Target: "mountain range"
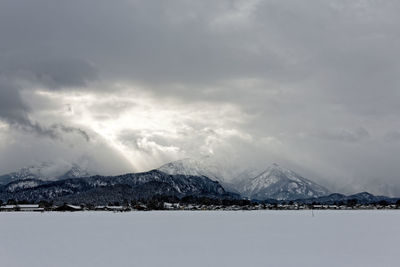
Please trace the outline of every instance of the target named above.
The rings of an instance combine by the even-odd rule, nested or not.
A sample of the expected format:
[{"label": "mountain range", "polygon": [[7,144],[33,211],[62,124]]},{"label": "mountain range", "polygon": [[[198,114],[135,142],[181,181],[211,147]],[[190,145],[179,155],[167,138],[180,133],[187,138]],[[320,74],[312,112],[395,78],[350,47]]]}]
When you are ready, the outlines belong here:
[{"label": "mountain range", "polygon": [[76,164],[60,174],[55,175],[44,170],[53,168],[49,163],[23,168],[18,171],[0,176],[0,199],[4,202],[9,199],[33,201],[77,202],[101,204],[117,201],[147,199],[156,196],[172,196],[180,198],[187,196],[218,198],[242,198],[261,201],[267,200],[286,201],[292,200],[301,201],[305,203],[317,201],[325,203],[331,203],[356,198],[362,201],[370,202],[384,200],[386,197],[377,197],[365,192],[357,195],[347,196],[338,193],[333,194],[326,188],[276,163],[268,166],[262,171],[252,168],[242,171],[232,180],[227,179],[229,171],[224,170],[208,158],[203,158],[199,160],[189,158],[168,163],[153,171],[112,176],[93,175],[92,173]]},{"label": "mountain range", "polygon": [[262,173],[251,179],[244,180],[238,183],[238,190],[242,195],[251,199],[256,199],[261,200],[268,199],[287,200],[313,198],[324,196],[330,194],[330,191],[314,182],[305,178],[290,170],[282,167],[276,163],[274,163],[265,170]]},{"label": "mountain range", "polygon": [[49,162],[44,162],[37,165],[33,165],[26,167],[24,167],[16,171],[6,174],[0,176],[0,185],[4,185],[14,181],[31,179],[35,179],[45,181],[53,181],[74,178],[86,177],[91,176],[97,174],[90,171],[75,163],[69,166],[63,166],[60,172],[60,168],[57,163]]},{"label": "mountain range", "polygon": [[227,182],[213,165],[206,164],[202,161],[191,159],[183,159],[163,165],[158,170],[171,174],[194,175],[203,175],[218,181],[228,190],[239,193],[244,197],[251,199],[255,199],[262,200],[267,199],[288,200],[318,197],[330,194],[330,191],[314,182],[303,177],[298,174],[275,163],[268,167],[264,171],[260,171],[253,169],[248,169],[241,172],[237,180],[232,182]]},{"label": "mountain range", "polygon": [[35,179],[30,179],[15,181],[0,187],[0,199],[4,202],[10,199],[21,201],[23,200],[36,202],[41,201],[51,201],[57,203],[71,202],[75,203],[102,204],[118,201],[118,202],[145,199],[149,199],[155,195],[182,197],[189,196],[219,198],[226,198],[239,197],[226,191],[219,183],[204,176],[177,175],[170,175],[157,170],[141,173],[133,173],[115,176],[95,176],[79,178],[72,178],[55,181],[43,181]]}]

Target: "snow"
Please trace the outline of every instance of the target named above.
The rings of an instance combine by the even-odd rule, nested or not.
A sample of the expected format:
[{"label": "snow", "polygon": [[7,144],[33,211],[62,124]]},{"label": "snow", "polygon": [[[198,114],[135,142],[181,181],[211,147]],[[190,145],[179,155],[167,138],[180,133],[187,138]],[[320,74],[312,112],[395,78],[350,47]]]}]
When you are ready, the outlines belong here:
[{"label": "snow", "polygon": [[[83,177],[88,177],[94,175],[94,172],[89,172],[87,169],[76,164],[68,164],[64,162],[44,162],[39,164],[21,168],[17,171],[7,174],[0,176],[3,179],[0,182],[6,184],[13,181],[20,180],[35,179],[39,179],[45,181],[50,181],[63,179]],[[27,186],[31,186],[28,183]]]},{"label": "snow", "polygon": [[400,234],[398,227],[400,220],[400,211],[314,211],[314,217],[310,211],[254,211],[250,212],[194,211],[163,211],[118,213],[106,212],[76,212],[26,213],[22,212],[0,213],[0,265],[9,267],[88,266],[247,266],[398,266]]},{"label": "snow", "polygon": [[213,180],[222,181],[224,180],[223,175],[219,172],[221,172],[221,168],[210,160],[207,156],[202,158],[198,159],[187,158],[165,164],[158,168],[158,170],[168,174],[174,175],[179,174],[184,175],[201,176],[205,176]]},{"label": "snow", "polygon": [[[303,177],[288,169],[282,167],[276,163],[274,163],[258,176],[243,182],[239,191],[245,196],[252,198],[258,198],[262,195],[267,198],[273,198],[282,200],[286,199],[307,197],[308,196],[322,196],[330,193],[328,190],[317,184]],[[288,191],[284,195],[276,193],[283,192]]]},{"label": "snow", "polygon": [[21,208],[39,208],[39,205],[37,204],[18,204],[17,206]]},{"label": "snow", "polygon": [[[205,176],[213,180],[219,181],[226,190],[240,193],[245,197],[261,199],[260,197],[264,198],[287,199],[295,199],[304,197],[329,195],[330,191],[321,186],[301,176],[290,170],[280,166],[279,164],[275,163],[270,166],[262,172],[254,168],[250,168],[245,171],[238,173],[233,167],[229,168],[217,164],[212,157],[205,157],[197,159],[188,158],[164,164],[156,170],[173,175],[179,174],[184,175]],[[276,195],[280,191],[289,191],[285,194]],[[240,180],[232,178],[234,177],[240,177]],[[278,187],[286,187],[281,189]]]},{"label": "snow", "polygon": [[161,166],[157,170],[173,175],[177,174],[186,175],[201,176],[205,176],[213,180],[218,181],[222,183],[226,183],[231,182],[235,180],[247,178],[249,179],[255,177],[255,173],[260,174],[259,170],[255,171],[252,167],[244,170],[239,168],[239,166],[227,160],[217,159],[211,156],[204,156],[197,158],[186,158],[168,163]]},{"label": "snow", "polygon": [[31,181],[27,180],[29,181],[22,181],[11,184],[7,186],[7,189],[9,192],[13,192],[18,189],[23,189],[35,187],[39,185],[39,182],[37,181]]},{"label": "snow", "polygon": [[80,206],[75,205],[67,204],[67,206],[73,209],[79,210],[82,209]]}]

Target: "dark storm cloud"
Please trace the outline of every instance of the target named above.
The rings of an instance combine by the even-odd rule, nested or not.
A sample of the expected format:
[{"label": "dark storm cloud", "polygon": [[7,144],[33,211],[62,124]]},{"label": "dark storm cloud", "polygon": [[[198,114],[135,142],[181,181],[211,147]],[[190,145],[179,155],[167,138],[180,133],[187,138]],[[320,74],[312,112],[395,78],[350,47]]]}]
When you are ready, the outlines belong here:
[{"label": "dark storm cloud", "polygon": [[27,61],[23,62],[19,61],[7,61],[6,59],[0,67],[0,117],[12,125],[26,131],[31,131],[39,135],[47,136],[53,138],[59,138],[61,133],[78,133],[89,142],[89,136],[84,130],[64,125],[61,122],[47,126],[32,120],[29,115],[31,109],[24,101],[21,96],[21,90],[31,90],[36,86],[41,86],[45,88],[58,89],[85,86],[86,82],[94,79],[95,75],[94,68],[85,62],[79,60],[45,61],[37,62]]},{"label": "dark storm cloud", "polygon": [[[79,4],[64,3],[53,3],[48,1],[22,2],[9,1],[2,4],[1,19],[5,32],[11,32],[12,39],[6,40],[1,46],[6,50],[30,55],[35,54],[49,57],[61,55],[87,58],[102,66],[103,74],[148,83],[183,83],[190,82],[204,84],[211,84],[216,80],[246,76],[253,77],[272,73],[277,74],[288,66],[284,55],[280,55],[279,47],[269,46],[267,40],[260,36],[261,45],[255,44],[253,38],[264,33],[251,31],[243,37],[244,30],[225,33],[224,25],[218,26],[218,17],[235,11],[240,6],[229,1],[222,1],[216,4],[212,1],[197,2],[177,1],[170,2],[158,1],[123,1],[116,5],[111,4],[107,1],[98,1],[94,6],[92,1],[79,1]],[[28,41],[32,45],[25,45]]]},{"label": "dark storm cloud", "polygon": [[43,135],[49,136],[54,138],[56,135],[52,130],[44,128],[40,125],[36,123],[31,121],[28,115],[29,113],[29,109],[26,105],[21,98],[18,87],[11,82],[5,78],[1,79],[0,77],[0,118],[2,118],[13,126],[17,127],[21,129],[34,132],[38,134]]},{"label": "dark storm cloud", "polygon": [[61,124],[52,124],[51,127],[51,129],[59,130],[65,133],[75,133],[79,135],[83,138],[88,142],[90,141],[90,137],[88,133],[85,131],[79,128],[68,126]]},{"label": "dark storm cloud", "polygon": [[87,83],[97,78],[97,71],[95,67],[87,61],[81,59],[69,58],[33,58],[38,56],[27,55],[17,56],[3,58],[0,69],[4,75],[14,76],[14,78],[27,80],[33,83],[37,83],[51,89],[58,89],[76,87],[85,87]]},{"label": "dark storm cloud", "polygon": [[[105,93],[118,95],[123,91],[109,85],[120,84],[146,91],[161,103],[171,99],[189,106],[199,102],[205,102],[217,106],[227,103],[234,105],[247,120],[211,126],[203,121],[187,120],[177,136],[173,138],[136,129],[135,137],[120,134],[122,144],[132,138],[131,147],[153,155],[170,146],[193,151],[215,138],[215,133],[219,131],[218,139],[229,143],[224,151],[243,153],[242,164],[252,163],[252,156],[283,159],[303,170],[314,169],[314,178],[328,179],[334,184],[349,182],[375,184],[370,181],[388,181],[398,184],[400,169],[391,159],[399,158],[398,136],[400,109],[400,21],[399,17],[400,5],[399,1],[280,1],[276,0],[260,1],[118,1],[94,0],[51,1],[47,0],[27,1],[3,0],[0,5],[0,117],[11,124],[47,135],[72,132],[89,141],[87,131],[63,121],[37,122],[32,116],[40,111],[40,107],[32,108],[28,99],[23,98],[23,92],[38,89],[67,93],[87,92],[101,98]],[[106,103],[92,103],[92,118],[102,121],[116,119],[131,108],[129,101],[111,99]],[[221,134],[235,128],[239,136],[250,136],[243,146]],[[131,97],[140,99],[135,90]],[[260,151],[253,154],[254,146]]]},{"label": "dark storm cloud", "polygon": [[8,121],[12,123],[24,123],[28,120],[27,116],[28,108],[23,102],[20,95],[19,90],[16,85],[9,81],[6,77],[0,75],[0,116],[4,118]]},{"label": "dark storm cloud", "polygon": [[[114,79],[131,80],[148,84],[159,93],[178,93],[182,96],[216,98],[205,92],[204,86],[215,86],[218,81],[248,78],[267,79],[284,84],[298,82],[308,87],[310,76],[320,89],[313,93],[317,96],[322,92],[332,100],[363,110],[367,107],[356,107],[367,102],[390,100],[376,91],[394,92],[394,86],[399,82],[396,75],[400,62],[391,56],[398,49],[396,44],[399,40],[396,15],[398,5],[389,1],[381,5],[369,2],[349,3],[338,1],[329,4],[312,1],[311,7],[300,2],[286,3],[279,1],[203,1],[199,2],[185,1],[124,1],[114,4],[104,1],[93,2],[87,1],[55,3],[47,1],[5,1],[1,10],[0,22],[8,37],[0,45],[5,53],[29,58],[35,55],[52,59],[56,57],[87,59],[101,68],[101,75]],[[78,68],[63,68],[62,61],[49,66],[54,80],[79,82],[86,79],[72,74],[82,73]],[[220,100],[228,93],[226,88]],[[38,70],[47,66],[37,65]],[[385,18],[379,12],[385,12]]]},{"label": "dark storm cloud", "polygon": [[[97,78],[97,70],[93,65],[86,60],[69,55],[64,57],[58,55],[54,56],[47,50],[40,46],[40,50],[35,44],[35,32],[28,29],[33,26],[20,21],[10,22],[16,18],[10,18],[10,14],[6,15],[3,13],[0,20],[4,19],[1,26],[3,37],[4,42],[0,45],[0,117],[15,127],[41,135],[53,138],[60,138],[62,133],[77,133],[89,141],[89,136],[84,130],[64,125],[60,122],[50,125],[44,125],[40,122],[35,121],[30,118],[31,107],[21,98],[21,92],[32,90],[38,88],[53,90],[59,90],[75,88],[83,88],[90,82]],[[1,3],[2,8],[0,13],[9,11],[8,8],[14,8],[12,4],[8,6],[7,3]],[[20,26],[25,28],[24,32],[19,32]]]}]

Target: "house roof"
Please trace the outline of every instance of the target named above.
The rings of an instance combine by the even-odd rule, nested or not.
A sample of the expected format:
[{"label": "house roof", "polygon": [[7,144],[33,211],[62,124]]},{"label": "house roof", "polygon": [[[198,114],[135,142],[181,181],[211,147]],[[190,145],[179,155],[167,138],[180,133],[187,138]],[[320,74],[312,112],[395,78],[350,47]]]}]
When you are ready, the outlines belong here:
[{"label": "house roof", "polygon": [[17,205],[19,208],[37,208],[40,206],[37,204],[21,204]]}]

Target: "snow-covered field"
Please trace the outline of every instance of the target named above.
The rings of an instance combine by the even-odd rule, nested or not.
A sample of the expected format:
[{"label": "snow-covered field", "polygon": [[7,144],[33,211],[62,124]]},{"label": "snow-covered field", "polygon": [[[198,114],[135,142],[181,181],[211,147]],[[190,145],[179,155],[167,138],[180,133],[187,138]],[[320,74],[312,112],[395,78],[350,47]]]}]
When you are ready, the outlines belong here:
[{"label": "snow-covered field", "polygon": [[50,213],[0,213],[0,266],[9,267],[16,266],[20,267],[108,266],[172,266],[308,266],[400,266],[400,211],[314,211],[314,218],[310,211],[271,211],[233,212],[211,211],[198,212],[172,211],[116,213],[104,212]]}]

